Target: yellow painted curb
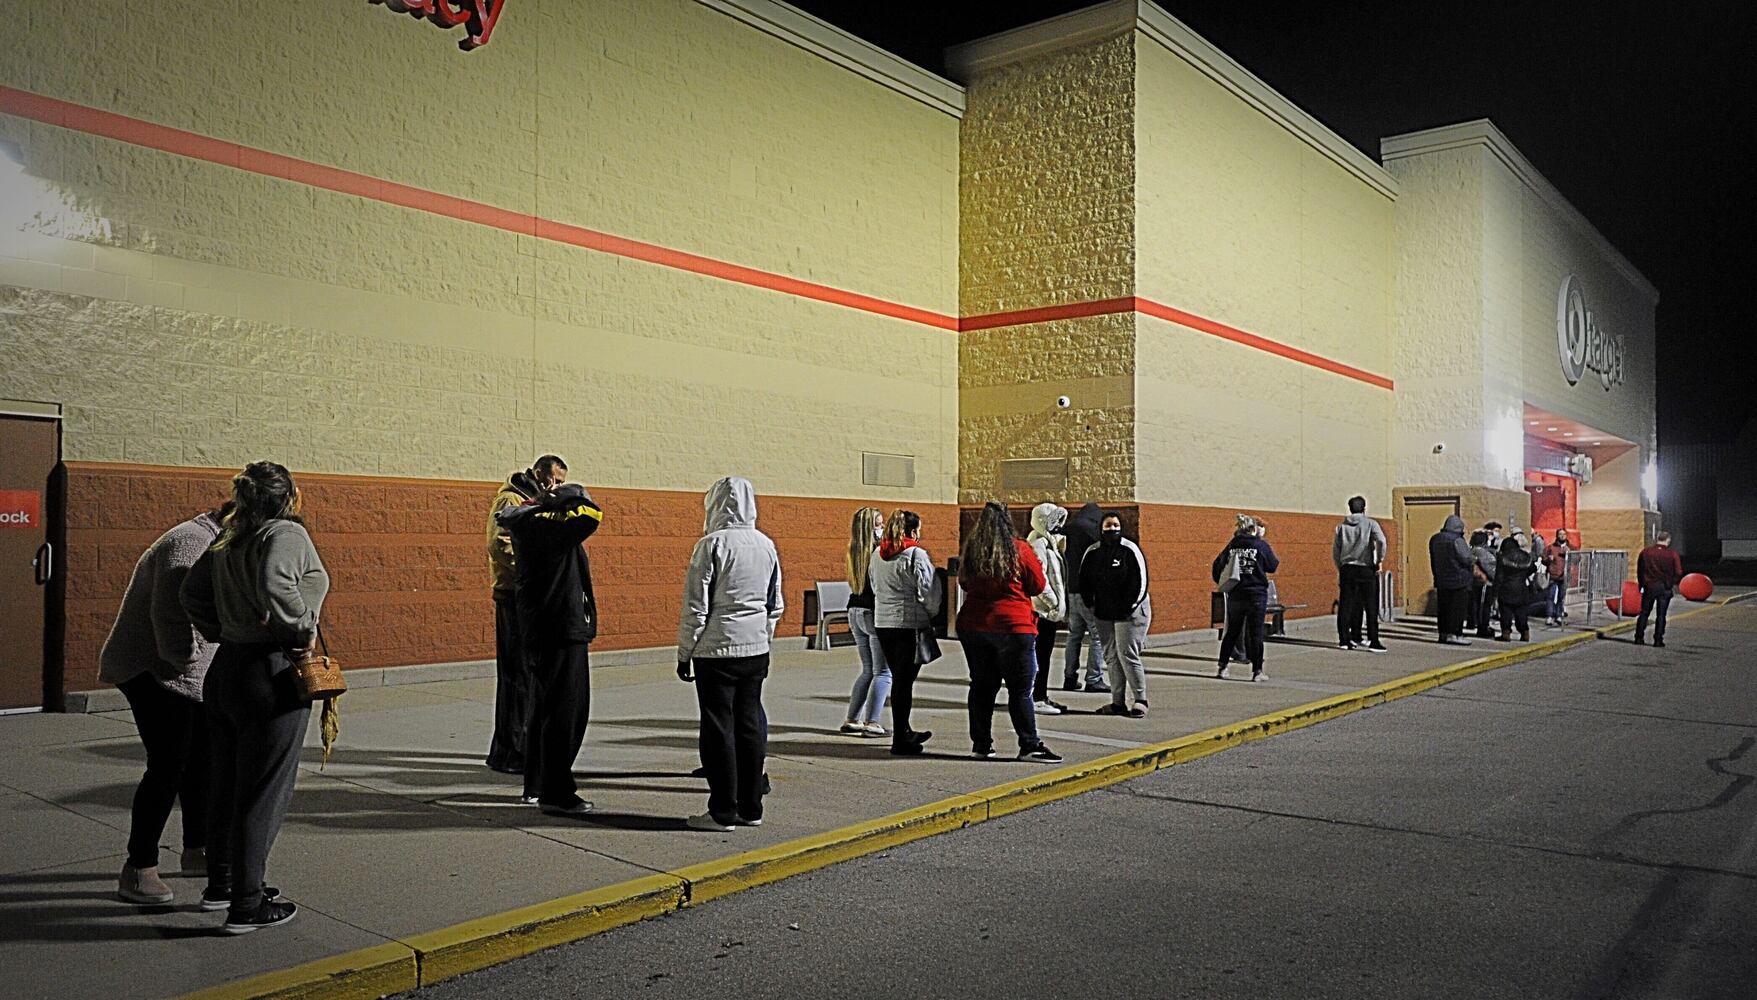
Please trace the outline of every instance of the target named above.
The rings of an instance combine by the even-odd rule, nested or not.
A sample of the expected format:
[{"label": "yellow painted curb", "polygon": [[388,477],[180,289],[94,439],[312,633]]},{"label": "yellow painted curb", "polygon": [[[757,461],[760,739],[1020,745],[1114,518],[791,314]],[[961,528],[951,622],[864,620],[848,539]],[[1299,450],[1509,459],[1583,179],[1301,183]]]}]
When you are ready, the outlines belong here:
[{"label": "yellow painted curb", "polygon": [[987,802],[976,795],[959,795],[881,818],[743,853],[678,869],[670,873],[687,882],[688,890],[684,905],[693,906],[728,894],[969,825],[987,818]]},{"label": "yellow painted curb", "polygon": [[683,904],[687,887],[681,879],[668,875],[653,875],[473,920],[406,938],[402,941],[419,959],[419,985],[426,986],[676,909]]},{"label": "yellow painted curb", "polygon": [[[482,918],[386,944],[188,994],[183,1000],[245,1000],[249,998],[375,998],[432,984],[643,919],[924,838],[989,820],[1215,754],[1225,749],[1314,725],[1492,670],[1547,656],[1610,635],[1633,630],[1633,620],[1625,619],[1604,627],[1506,650],[1287,709],[1052,770],[839,829]],[[1726,606],[1757,594],[1733,596],[1671,617],[1675,620]]]},{"label": "yellow painted curb", "polygon": [[244,979],[236,980],[186,995],[184,1000],[255,1000],[259,998],[335,998],[349,1000],[371,1000],[416,988],[421,984],[415,952],[401,943],[387,943]]}]

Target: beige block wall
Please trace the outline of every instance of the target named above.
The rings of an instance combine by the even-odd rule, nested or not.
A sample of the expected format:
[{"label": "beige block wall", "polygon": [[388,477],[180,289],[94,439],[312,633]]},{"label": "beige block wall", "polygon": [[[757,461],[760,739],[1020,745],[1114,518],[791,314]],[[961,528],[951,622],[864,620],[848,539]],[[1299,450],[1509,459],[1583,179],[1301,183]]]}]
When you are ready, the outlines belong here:
[{"label": "beige block wall", "polygon": [[[0,115],[0,135],[20,150],[23,172],[0,180],[0,277],[6,357],[0,395],[66,403],[68,459],[227,466],[270,453],[299,468],[344,473],[496,479],[540,449],[562,450],[589,481],[640,488],[696,488],[727,471],[750,475],[765,492],[951,501],[956,491],[956,337],[936,329],[535,239]],[[349,170],[952,314],[956,312],[957,122],[951,117],[688,0],[521,3],[506,11],[489,46],[463,55],[447,32],[365,3],[325,11],[319,32],[307,12],[283,5],[103,1],[80,6],[30,5],[0,83]],[[916,454],[917,487],[890,491],[860,486],[861,449]]]},{"label": "beige block wall", "polygon": [[[1134,215],[1133,38],[1124,36],[1003,66],[969,81],[960,168],[960,298],[965,316],[1132,296],[1135,262]],[[967,503],[998,497],[1019,502],[1042,500],[1040,495],[1006,495],[999,487],[999,462],[1011,458],[1069,458],[1068,495],[1107,500],[1133,499],[1135,493],[1134,390],[1134,317],[1128,313],[963,333],[959,350],[961,498]],[[1073,407],[1058,411],[1054,397],[1066,394]]]},{"label": "beige block wall", "polygon": [[[1392,364],[1393,201],[1148,36],[1136,36],[1137,294],[1366,371],[1390,375]],[[1388,510],[1392,484],[1389,452],[1395,397],[1387,390],[1153,318],[1139,321],[1137,387],[1139,496],[1143,501],[1196,505],[1238,505],[1296,511],[1335,511],[1351,494],[1365,494],[1374,510]]]}]

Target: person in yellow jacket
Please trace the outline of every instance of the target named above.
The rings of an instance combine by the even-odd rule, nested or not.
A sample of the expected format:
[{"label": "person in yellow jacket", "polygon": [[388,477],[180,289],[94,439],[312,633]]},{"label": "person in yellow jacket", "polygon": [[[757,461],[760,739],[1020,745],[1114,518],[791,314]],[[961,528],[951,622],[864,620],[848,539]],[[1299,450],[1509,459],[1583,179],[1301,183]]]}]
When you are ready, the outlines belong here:
[{"label": "person in yellow jacket", "polygon": [[488,768],[506,774],[522,774],[525,769],[525,730],[529,708],[531,680],[520,635],[515,599],[514,555],[511,534],[496,518],[502,511],[519,506],[567,481],[567,466],[557,455],[548,454],[538,457],[529,469],[511,474],[491,501],[486,533],[496,630],[496,690],[494,728],[486,761]]}]

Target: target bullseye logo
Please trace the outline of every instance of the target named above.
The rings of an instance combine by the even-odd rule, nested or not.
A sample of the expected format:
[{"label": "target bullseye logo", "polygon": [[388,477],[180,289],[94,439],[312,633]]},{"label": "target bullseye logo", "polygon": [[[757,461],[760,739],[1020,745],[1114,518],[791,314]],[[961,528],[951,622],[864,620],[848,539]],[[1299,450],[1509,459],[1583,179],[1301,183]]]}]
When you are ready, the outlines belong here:
[{"label": "target bullseye logo", "polygon": [[1557,317],[1558,352],[1563,376],[1570,386],[1577,385],[1589,370],[1597,373],[1606,391],[1624,381],[1624,349],[1622,339],[1599,330],[1594,315],[1587,306],[1582,284],[1575,275],[1569,274],[1563,281],[1558,294]]}]

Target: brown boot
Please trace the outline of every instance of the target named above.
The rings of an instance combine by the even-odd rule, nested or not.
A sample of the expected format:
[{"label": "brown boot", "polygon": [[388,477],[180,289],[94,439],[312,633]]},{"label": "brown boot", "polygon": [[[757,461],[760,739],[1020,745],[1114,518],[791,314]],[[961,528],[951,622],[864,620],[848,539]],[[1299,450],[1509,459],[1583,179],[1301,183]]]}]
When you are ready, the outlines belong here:
[{"label": "brown boot", "polygon": [[119,876],[118,895],[124,901],[145,905],[156,905],[170,903],[174,897],[173,891],[159,876],[157,867],[137,868],[125,863]]}]

